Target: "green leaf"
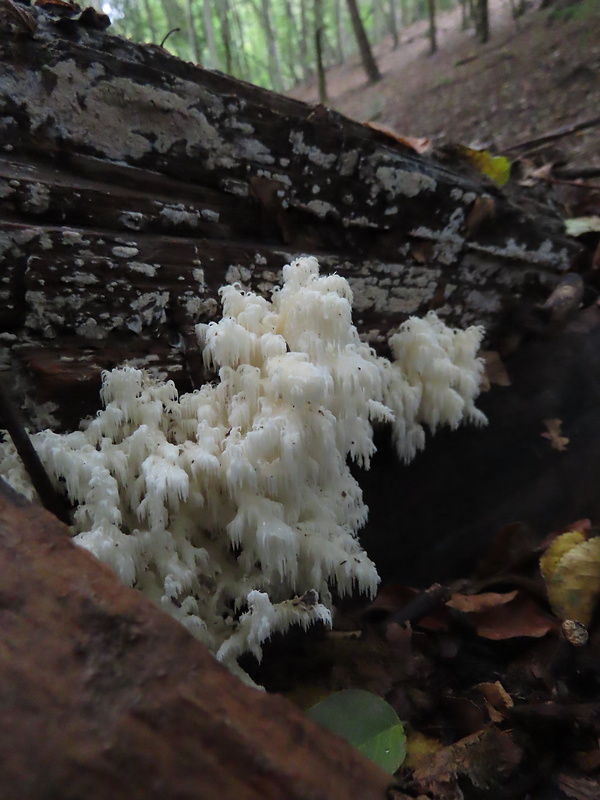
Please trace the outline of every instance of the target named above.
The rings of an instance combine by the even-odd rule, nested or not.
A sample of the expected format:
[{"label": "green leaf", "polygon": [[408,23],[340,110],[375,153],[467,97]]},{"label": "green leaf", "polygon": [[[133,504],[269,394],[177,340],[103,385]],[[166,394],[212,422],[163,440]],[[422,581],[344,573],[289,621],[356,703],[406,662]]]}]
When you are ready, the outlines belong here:
[{"label": "green leaf", "polygon": [[403,727],[394,709],[385,701],[376,695],[361,689],[348,689],[331,695],[305,712],[308,716],[331,732],[342,737],[363,754],[386,771],[393,774],[404,760],[406,753],[406,738]]}]

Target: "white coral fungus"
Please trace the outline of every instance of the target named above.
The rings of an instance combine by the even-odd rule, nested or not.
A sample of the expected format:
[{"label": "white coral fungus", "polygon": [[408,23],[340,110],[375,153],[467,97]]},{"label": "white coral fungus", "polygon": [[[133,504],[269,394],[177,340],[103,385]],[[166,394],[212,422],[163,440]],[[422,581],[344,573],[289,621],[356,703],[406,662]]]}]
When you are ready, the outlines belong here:
[{"label": "white coral fungus", "polygon": [[[34,444],[48,470],[76,506],[73,523],[76,542],[113,567],[123,582],[139,589],[207,644],[238,675],[237,657],[247,650],[261,657],[261,643],[276,630],[284,630],[294,623],[330,622],[331,588],[341,595],[357,590],[372,595],[378,583],[377,570],[360,546],[356,535],[368,516],[360,488],[350,472],[347,457],[367,467],[374,452],[372,422],[391,422],[399,457],[408,462],[424,444],[423,426],[457,425],[463,420],[481,423],[486,418],[473,406],[483,365],[476,356],[482,329],[450,330],[432,312],[423,319],[410,318],[390,342],[396,361],[380,358],[360,339],[351,319],[352,292],[347,281],[338,275],[320,276],[315,258],[302,258],[283,268],[283,285],[269,301],[232,284],[222,288],[223,319],[197,328],[206,363],[218,370],[218,382],[179,397],[173,383],[154,380],[141,370],[126,366],[103,374],[102,398],[105,407],[82,431],[61,435],[46,431],[34,435]],[[27,479],[9,442],[1,452],[0,471],[19,491],[27,490]]]}]

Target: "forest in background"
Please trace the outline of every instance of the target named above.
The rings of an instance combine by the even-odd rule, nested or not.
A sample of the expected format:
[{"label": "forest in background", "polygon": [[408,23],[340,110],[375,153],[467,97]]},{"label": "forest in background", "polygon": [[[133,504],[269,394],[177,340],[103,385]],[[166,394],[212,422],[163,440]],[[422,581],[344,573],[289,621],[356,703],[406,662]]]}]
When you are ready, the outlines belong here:
[{"label": "forest in background", "polygon": [[[430,50],[434,53],[436,46],[435,14],[457,6],[456,0],[95,0],[93,6],[111,16],[114,32],[138,42],[163,43],[168,50],[181,58],[279,92],[284,92],[298,85],[319,79],[322,101],[326,101],[325,70],[345,63],[360,54],[369,82],[374,83],[381,77],[371,49],[389,36],[394,48],[399,47],[402,29],[421,19],[429,19]],[[462,20],[465,28],[474,25],[480,39],[484,42],[488,37],[487,0],[457,0],[462,8]],[[518,13],[520,0],[511,0],[511,7]]]}]

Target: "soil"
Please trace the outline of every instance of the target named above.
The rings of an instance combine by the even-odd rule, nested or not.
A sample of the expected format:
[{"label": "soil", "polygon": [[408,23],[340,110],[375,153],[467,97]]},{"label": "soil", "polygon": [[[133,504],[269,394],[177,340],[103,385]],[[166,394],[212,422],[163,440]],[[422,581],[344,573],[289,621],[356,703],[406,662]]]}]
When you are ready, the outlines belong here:
[{"label": "soil", "polygon": [[[430,57],[426,20],[403,29],[400,45],[395,51],[390,36],[373,50],[384,78],[374,86],[368,86],[359,59],[327,71],[328,105],[354,119],[385,124],[404,136],[429,137],[436,144],[446,141],[489,148],[496,153],[531,138],[598,117],[600,106],[600,0],[583,0],[575,5],[560,8],[557,1],[547,9],[532,9],[513,20],[508,2],[490,0],[490,42],[480,46],[472,30],[461,30],[461,7],[438,15],[438,52]],[[594,126],[561,138],[537,152],[539,162],[567,162],[570,167],[600,167],[600,119]],[[290,95],[308,102],[318,102],[317,84],[297,87]]]}]

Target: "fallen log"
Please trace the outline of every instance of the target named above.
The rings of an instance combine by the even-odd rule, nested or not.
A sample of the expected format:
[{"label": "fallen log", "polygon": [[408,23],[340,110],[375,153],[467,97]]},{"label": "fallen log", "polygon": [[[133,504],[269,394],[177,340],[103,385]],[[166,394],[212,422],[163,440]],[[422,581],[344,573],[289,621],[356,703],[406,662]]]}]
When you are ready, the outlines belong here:
[{"label": "fallen log", "polygon": [[47,512],[27,503],[0,481],[0,621],[2,636],[0,655],[0,797],[33,800],[52,797],[73,800],[202,800],[332,800],[358,796],[363,800],[383,800],[391,778],[341,740],[326,733],[286,700],[246,687],[221,666],[201,643],[137,592],[121,585],[111,570],[69,540],[67,528]]},{"label": "fallen log", "polygon": [[281,266],[300,254],[316,254],[326,269],[335,269],[350,279],[355,297],[355,321],[368,340],[379,347],[407,316],[434,308],[451,324],[483,323],[493,332],[508,317],[525,316],[532,305],[545,299],[578,248],[562,235],[562,223],[550,213],[511,202],[497,188],[415,154],[392,138],[320,106],[313,107],[176,59],[160,47],[130,43],[93,27],[95,17],[56,18],[34,6],[27,9],[27,23],[0,14],[0,110],[3,118],[0,169],[0,284],[2,361],[16,389],[30,398],[28,415],[34,426],[73,427],[82,416],[98,409],[99,371],[128,359],[174,378],[181,389],[203,381],[192,326],[218,315],[218,287],[232,280],[267,293],[277,284]]}]

